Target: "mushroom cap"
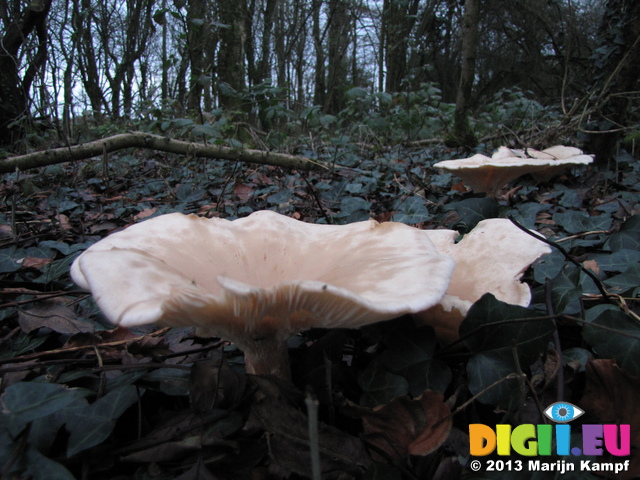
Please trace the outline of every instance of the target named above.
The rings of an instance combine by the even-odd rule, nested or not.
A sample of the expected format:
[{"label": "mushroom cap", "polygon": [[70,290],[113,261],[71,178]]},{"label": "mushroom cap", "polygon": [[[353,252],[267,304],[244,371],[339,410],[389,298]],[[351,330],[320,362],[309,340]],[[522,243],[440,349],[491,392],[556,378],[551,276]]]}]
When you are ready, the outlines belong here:
[{"label": "mushroom cap", "polygon": [[530,287],[520,281],[525,270],[542,255],[550,253],[551,249],[547,244],[524,232],[507,219],[488,219],[482,221],[458,243],[454,243],[459,234],[452,230],[423,230],[432,241],[440,253],[452,257],[456,263],[449,287],[445,295],[437,306],[414,315],[419,323],[431,325],[442,343],[450,343],[458,338],[458,328],[473,303],[478,300],[486,293],[491,293],[498,299],[507,303],[528,306],[531,298]]},{"label": "mushroom cap", "polygon": [[499,189],[518,177],[531,173],[540,181],[547,180],[571,164],[587,164],[593,161],[593,155],[585,155],[579,148],[564,146],[555,146],[541,151],[530,149],[520,150],[512,149],[502,146],[490,157],[480,154],[467,158],[443,161],[436,163],[433,167],[451,170],[476,192],[484,192],[494,197]]},{"label": "mushroom cap", "polygon": [[264,337],[284,339],[294,333],[313,327],[355,327],[426,309],[438,303],[447,288],[453,269],[453,260],[437,251],[427,236],[417,229],[400,223],[389,222],[380,224],[373,220],[337,226],[305,223],[271,211],[261,211],[234,221],[174,213],[152,218],[113,234],[91,246],[76,259],[71,268],[71,276],[79,286],[91,290],[97,303],[110,321],[127,327],[151,323],[173,326],[195,325],[201,335],[220,336],[235,343],[243,350],[249,350]]}]

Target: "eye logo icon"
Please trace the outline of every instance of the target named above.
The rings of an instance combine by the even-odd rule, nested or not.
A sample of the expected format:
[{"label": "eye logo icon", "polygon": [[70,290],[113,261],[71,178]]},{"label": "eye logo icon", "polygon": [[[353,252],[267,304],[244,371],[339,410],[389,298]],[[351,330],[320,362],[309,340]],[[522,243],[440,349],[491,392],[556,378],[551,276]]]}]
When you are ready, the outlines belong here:
[{"label": "eye logo icon", "polygon": [[581,416],[585,412],[577,406],[567,402],[557,402],[551,405],[543,412],[547,417],[553,421],[559,423],[567,423]]}]

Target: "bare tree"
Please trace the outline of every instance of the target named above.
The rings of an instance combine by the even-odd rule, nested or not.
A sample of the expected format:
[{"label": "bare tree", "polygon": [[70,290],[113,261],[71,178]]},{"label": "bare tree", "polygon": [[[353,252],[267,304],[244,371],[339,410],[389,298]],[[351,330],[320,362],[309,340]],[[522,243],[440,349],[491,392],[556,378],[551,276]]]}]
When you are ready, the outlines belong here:
[{"label": "bare tree", "polygon": [[[30,2],[18,15],[14,16],[14,12],[10,12],[5,2],[5,8],[2,14],[4,34],[0,41],[0,144],[9,144],[21,136],[22,132],[20,121],[29,118],[29,92],[33,81],[38,72],[43,68],[47,57],[47,17],[53,0],[38,0]],[[36,38],[34,44],[35,54],[29,56],[30,62],[26,69],[22,69],[21,60],[26,56],[19,54],[30,36],[35,30]]]},{"label": "bare tree", "polygon": [[475,71],[476,55],[478,39],[478,27],[480,12],[480,0],[465,0],[465,11],[463,19],[461,31],[462,41],[462,62],[460,79],[456,101],[452,138],[448,139],[448,143],[458,146],[473,147],[477,142],[468,121],[469,101],[471,96]]},{"label": "bare tree", "polygon": [[236,108],[240,105],[238,95],[228,94],[232,91],[241,92],[245,89],[245,70],[246,28],[247,8],[245,0],[220,0],[218,4],[219,12],[219,20],[225,27],[220,29],[220,46],[218,54],[218,76],[220,91],[220,103],[227,108]]},{"label": "bare tree", "polygon": [[325,105],[326,89],[325,55],[324,46],[324,31],[321,24],[321,11],[324,0],[312,0],[312,35],[315,55],[314,76],[314,93],[313,97],[315,105]]},{"label": "bare tree", "polygon": [[402,90],[402,83],[407,75],[407,59],[410,36],[415,23],[418,10],[419,0],[406,1],[400,0],[384,0],[381,28],[382,32],[386,70],[386,91],[393,92]]},{"label": "bare tree", "polygon": [[632,97],[637,96],[640,74],[640,3],[636,0],[607,0],[600,31],[602,40],[593,67],[596,94],[593,107],[595,111],[587,128],[590,132],[586,148],[596,155],[596,160],[603,163],[609,161],[613,154],[622,133],[626,127],[626,121]]},{"label": "bare tree", "polygon": [[324,105],[327,112],[335,114],[344,108],[345,94],[348,85],[347,80],[347,74],[349,69],[347,53],[350,42],[351,29],[352,23],[350,18],[350,14],[347,4],[344,0],[329,0],[328,8],[329,12],[328,22],[329,26],[328,49],[328,70],[326,92],[326,96]]}]

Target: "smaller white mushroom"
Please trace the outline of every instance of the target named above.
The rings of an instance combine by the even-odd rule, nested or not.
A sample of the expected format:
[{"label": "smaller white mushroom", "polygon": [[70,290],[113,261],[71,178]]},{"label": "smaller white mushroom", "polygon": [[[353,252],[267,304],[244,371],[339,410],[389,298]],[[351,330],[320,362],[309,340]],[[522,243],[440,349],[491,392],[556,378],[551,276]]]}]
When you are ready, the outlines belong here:
[{"label": "smaller white mushroom", "polygon": [[175,213],[152,218],[109,236],[89,248],[78,257],[71,267],[72,278],[80,286],[90,290],[105,315],[111,322],[128,327],[151,323],[173,326],[196,326],[200,335],[222,337],[234,343],[244,352],[248,372],[288,377],[289,369],[286,341],[291,335],[313,327],[334,327],[353,328],[426,309],[438,303],[446,291],[453,268],[453,260],[437,251],[428,237],[420,230],[400,223],[367,221],[338,226],[305,223],[270,211],[262,211],[234,221],[216,218],[208,219]]},{"label": "smaller white mushroom", "polygon": [[467,158],[437,162],[433,167],[451,170],[476,192],[484,192],[489,196],[494,197],[501,188],[513,180],[526,174],[533,174],[540,181],[547,180],[570,165],[587,164],[593,162],[593,155],[584,155],[581,150],[574,147],[556,146],[540,151],[531,149],[517,150],[502,146],[490,157],[480,154]]},{"label": "smaller white mushroom", "polygon": [[456,263],[449,287],[445,295],[438,305],[414,315],[418,324],[433,326],[439,340],[444,344],[450,343],[458,339],[458,329],[472,304],[478,300],[486,293],[491,293],[499,300],[515,305],[528,306],[531,298],[529,285],[520,281],[525,270],[539,258],[552,250],[547,244],[524,232],[507,219],[488,219],[481,222],[459,242],[455,243],[459,232],[451,230],[422,230],[433,242],[439,252],[453,258]]}]

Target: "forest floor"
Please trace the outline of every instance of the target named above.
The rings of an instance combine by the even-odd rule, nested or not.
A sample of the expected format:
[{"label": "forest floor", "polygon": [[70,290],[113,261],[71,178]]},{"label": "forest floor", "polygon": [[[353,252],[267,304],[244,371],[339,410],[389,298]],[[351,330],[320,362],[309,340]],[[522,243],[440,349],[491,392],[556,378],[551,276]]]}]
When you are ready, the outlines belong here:
[{"label": "forest floor", "polygon": [[[322,479],[389,479],[510,478],[557,478],[560,472],[531,472],[527,456],[470,457],[469,424],[547,424],[543,410],[560,399],[585,411],[576,424],[631,424],[631,456],[534,456],[546,466],[566,463],[563,478],[598,478],[579,461],[600,460],[616,466],[630,460],[616,479],[640,476],[640,317],[640,161],[623,151],[609,166],[578,166],[542,185],[525,176],[505,188],[496,200],[472,193],[454,176],[431,165],[459,154],[438,144],[422,148],[369,149],[352,145],[299,152],[333,166],[329,170],[306,172],[226,161],[179,157],[139,150],[3,176],[0,186],[0,368],[1,382],[0,465],[2,478],[63,479],[225,479],[312,478],[309,432],[316,430]],[[475,304],[460,331],[476,331],[453,347],[438,345],[430,326],[417,327],[406,317],[356,330],[311,330],[290,341],[293,382],[245,374],[242,353],[220,338],[198,338],[192,328],[114,328],[105,321],[89,294],[72,285],[69,265],[87,247],[108,234],[150,217],[176,211],[232,220],[266,208],[306,222],[343,224],[368,219],[403,222],[423,229],[446,228],[466,233],[485,218],[511,217],[525,227],[539,231],[554,243],[553,251],[524,273],[534,295],[530,308],[510,306],[486,295]],[[573,427],[572,445],[582,447],[580,428]]]}]

